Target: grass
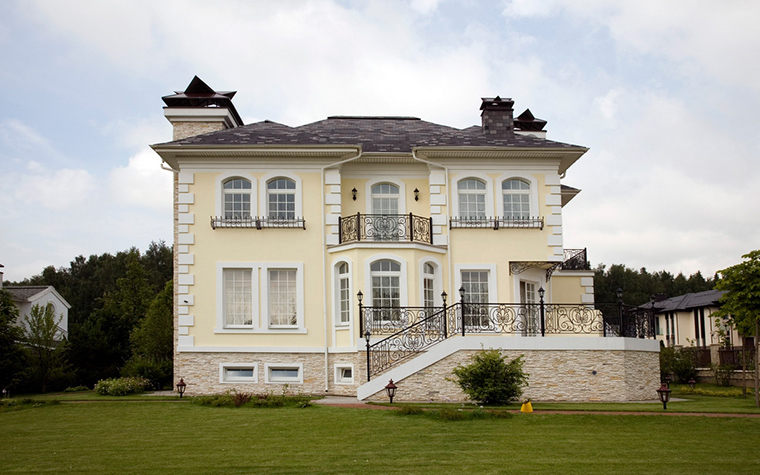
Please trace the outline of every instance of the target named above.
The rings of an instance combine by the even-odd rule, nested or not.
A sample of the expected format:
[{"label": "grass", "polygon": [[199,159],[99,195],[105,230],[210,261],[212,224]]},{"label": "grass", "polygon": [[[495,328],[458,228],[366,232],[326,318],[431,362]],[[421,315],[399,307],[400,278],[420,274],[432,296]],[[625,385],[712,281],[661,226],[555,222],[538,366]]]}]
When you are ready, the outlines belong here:
[{"label": "grass", "polygon": [[336,408],[320,406],[302,408],[219,408],[174,402],[152,403],[123,403],[121,398],[94,404],[67,403],[30,407],[24,410],[0,412],[3,442],[0,446],[0,463],[3,473],[193,473],[420,473],[540,473],[587,474],[644,473],[651,474],[736,473],[760,473],[760,453],[755,449],[760,436],[760,420],[747,418],[665,417],[584,414],[580,415],[516,414],[512,417],[443,420],[420,415],[401,415],[396,411]]}]

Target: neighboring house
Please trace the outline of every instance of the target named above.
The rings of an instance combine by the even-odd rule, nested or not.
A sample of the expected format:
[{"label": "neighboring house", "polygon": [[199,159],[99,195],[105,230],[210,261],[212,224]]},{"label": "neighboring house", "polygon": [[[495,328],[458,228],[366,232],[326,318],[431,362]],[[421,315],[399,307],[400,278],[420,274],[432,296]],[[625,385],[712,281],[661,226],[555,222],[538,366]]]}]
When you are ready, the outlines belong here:
[{"label": "neighboring house", "polygon": [[56,319],[61,318],[58,324],[59,330],[56,335],[56,341],[62,341],[68,334],[68,312],[70,308],[70,304],[57,292],[53,286],[0,286],[4,290],[10,293],[14,302],[19,310],[18,324],[26,330],[28,326],[26,322],[26,318],[30,313],[34,305],[38,305],[43,308],[49,305],[52,305]]},{"label": "neighboring house", "polygon": [[[708,368],[711,363],[740,365],[739,347],[746,346],[751,349],[754,345],[752,337],[741,337],[725,318],[711,316],[720,306],[720,298],[726,292],[717,290],[711,290],[695,293],[691,293],[654,302],[657,339],[663,341],[668,347],[686,347],[693,346],[698,348],[698,367]],[[651,309],[651,303],[644,306]]]},{"label": "neighboring house", "polygon": [[[166,118],[174,125],[173,141],[151,146],[174,174],[175,304],[175,378],[186,381],[188,394],[217,393],[233,388],[251,392],[279,391],[286,383],[293,392],[354,395],[361,399],[379,399],[390,377],[398,384],[397,400],[453,400],[465,397],[450,378],[452,368],[483,347],[501,348],[510,358],[524,354],[531,385],[526,394],[537,399],[574,400],[635,400],[655,397],[659,375],[657,342],[653,339],[602,336],[653,336],[652,319],[615,306],[611,315],[594,308],[593,277],[584,250],[564,248],[562,208],[580,191],[561,182],[571,165],[588,150],[584,147],[546,140],[545,123],[527,111],[515,118],[512,99],[486,98],[480,104],[482,125],[459,129],[408,117],[335,116],[296,128],[266,120],[245,126],[231,101],[235,92],[217,92],[195,77],[186,90],[164,97]],[[634,318],[643,318],[631,333],[626,328]]]}]

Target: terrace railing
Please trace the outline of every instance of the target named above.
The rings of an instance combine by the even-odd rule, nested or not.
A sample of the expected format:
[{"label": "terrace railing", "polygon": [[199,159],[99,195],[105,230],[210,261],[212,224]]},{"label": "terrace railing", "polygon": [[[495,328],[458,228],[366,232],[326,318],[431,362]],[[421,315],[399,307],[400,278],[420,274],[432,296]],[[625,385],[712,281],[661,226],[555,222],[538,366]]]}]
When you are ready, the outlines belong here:
[{"label": "terrace railing", "polygon": [[[540,337],[556,335],[594,335],[610,337],[655,338],[653,311],[625,305],[621,302],[614,304],[551,304],[541,301],[537,303],[468,303],[465,298],[462,302],[446,305],[444,292],[443,307],[382,307],[364,306],[359,301],[359,312],[361,331],[367,343],[367,356],[368,380],[374,375],[379,374],[452,336],[472,334],[509,334],[533,337]],[[373,335],[384,337],[375,343],[370,343]]]},{"label": "terrace railing", "polygon": [[366,241],[402,242],[420,242],[433,245],[432,218],[416,216],[410,213],[401,215],[371,214],[358,214],[339,218],[339,243]]}]

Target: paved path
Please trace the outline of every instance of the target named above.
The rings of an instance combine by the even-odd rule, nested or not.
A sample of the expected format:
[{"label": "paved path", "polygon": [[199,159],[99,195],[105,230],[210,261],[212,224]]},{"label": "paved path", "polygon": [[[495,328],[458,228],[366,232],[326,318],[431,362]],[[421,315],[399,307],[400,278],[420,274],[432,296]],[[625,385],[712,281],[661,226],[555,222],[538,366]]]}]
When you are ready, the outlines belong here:
[{"label": "paved path", "polygon": [[[714,417],[745,418],[760,418],[760,414],[711,413],[677,412],[640,412],[610,411],[586,411],[534,410],[534,414],[598,415],[629,415],[652,416],[691,416]],[[325,405],[335,407],[389,410],[398,409],[398,406],[393,406],[369,404],[354,397],[336,396],[326,396],[325,398],[312,401],[314,404]],[[520,413],[519,409],[515,409],[510,412]]]}]

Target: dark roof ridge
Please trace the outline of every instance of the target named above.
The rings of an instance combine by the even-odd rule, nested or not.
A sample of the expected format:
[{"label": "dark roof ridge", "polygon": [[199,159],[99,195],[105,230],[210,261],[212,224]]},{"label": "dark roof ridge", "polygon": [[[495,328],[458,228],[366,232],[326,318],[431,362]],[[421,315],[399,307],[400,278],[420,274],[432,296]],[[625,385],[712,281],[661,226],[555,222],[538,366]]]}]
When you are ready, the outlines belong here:
[{"label": "dark roof ridge", "polygon": [[357,120],[421,120],[420,118],[411,116],[371,116],[349,115],[335,115],[333,116],[328,116],[327,119],[330,120],[338,119]]}]

